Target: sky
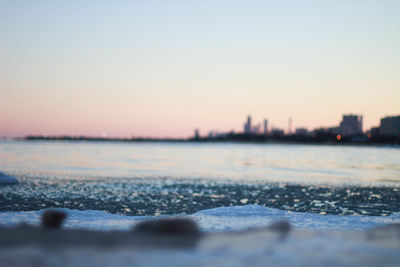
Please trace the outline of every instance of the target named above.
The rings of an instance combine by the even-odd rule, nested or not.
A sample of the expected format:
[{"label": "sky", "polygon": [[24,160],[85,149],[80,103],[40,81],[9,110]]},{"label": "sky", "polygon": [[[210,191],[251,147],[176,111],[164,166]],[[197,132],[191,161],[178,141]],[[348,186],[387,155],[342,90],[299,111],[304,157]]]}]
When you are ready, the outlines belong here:
[{"label": "sky", "polygon": [[400,1],[379,0],[313,1],[241,1],[229,0],[136,1],[16,0],[0,0],[0,137],[22,137],[28,135],[76,135],[122,137],[190,137],[197,127],[203,136],[211,130],[226,131],[242,131],[247,116],[251,115],[255,123],[268,118],[269,126],[288,129],[288,117],[292,118],[294,128],[332,127],[338,125],[344,113],[364,114],[364,130],[379,125],[381,117],[400,114]]}]

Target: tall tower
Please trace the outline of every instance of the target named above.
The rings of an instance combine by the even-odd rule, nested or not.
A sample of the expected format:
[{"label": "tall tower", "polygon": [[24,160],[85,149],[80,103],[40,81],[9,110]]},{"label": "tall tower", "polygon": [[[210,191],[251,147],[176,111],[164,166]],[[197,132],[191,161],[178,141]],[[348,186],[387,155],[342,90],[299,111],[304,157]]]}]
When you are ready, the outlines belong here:
[{"label": "tall tower", "polygon": [[293,118],[289,117],[288,124],[288,134],[291,134],[292,132],[292,119]]},{"label": "tall tower", "polygon": [[267,135],[268,131],[268,120],[266,119],[264,119],[264,135]]},{"label": "tall tower", "polygon": [[252,130],[251,121],[251,116],[249,115],[247,119],[247,121],[244,126],[244,133],[246,134],[250,134]]}]

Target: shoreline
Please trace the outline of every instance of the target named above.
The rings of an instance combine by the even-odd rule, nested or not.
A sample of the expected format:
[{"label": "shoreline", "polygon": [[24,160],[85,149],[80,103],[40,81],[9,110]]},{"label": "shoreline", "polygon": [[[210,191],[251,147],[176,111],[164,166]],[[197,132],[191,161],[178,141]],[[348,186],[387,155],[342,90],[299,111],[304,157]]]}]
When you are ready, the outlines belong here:
[{"label": "shoreline", "polygon": [[109,138],[87,137],[57,136],[53,137],[30,136],[32,137],[16,138],[5,138],[0,140],[2,142],[12,141],[21,142],[65,142],[80,143],[84,142],[105,143],[180,143],[203,144],[256,144],[265,145],[269,144],[274,145],[274,144],[283,145],[305,145],[328,146],[339,146],[370,147],[381,147],[400,148],[400,140],[387,142],[385,141],[358,141],[356,142],[343,139],[339,142],[334,138],[330,138],[327,140],[314,140],[300,141],[292,139],[278,138],[271,137],[265,138],[261,135],[261,139],[257,137],[254,138],[250,137],[242,140],[233,138],[217,138],[213,139],[205,138],[200,139],[188,138]]}]

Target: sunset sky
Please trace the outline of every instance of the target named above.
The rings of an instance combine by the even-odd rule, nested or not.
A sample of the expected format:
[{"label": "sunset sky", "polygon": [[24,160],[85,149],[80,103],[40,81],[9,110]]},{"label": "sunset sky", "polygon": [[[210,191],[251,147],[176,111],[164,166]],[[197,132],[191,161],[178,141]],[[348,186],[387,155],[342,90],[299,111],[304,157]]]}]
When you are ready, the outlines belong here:
[{"label": "sunset sky", "polygon": [[0,137],[20,137],[31,134],[100,136],[105,133],[114,137],[148,136],[157,137],[187,137],[193,135],[194,128],[199,128],[202,135],[207,134],[209,130],[227,131],[232,130],[241,131],[247,116],[252,115],[255,123],[267,118],[272,126],[287,129],[289,116],[293,118],[293,128],[304,127],[309,128],[338,125],[344,113],[364,114],[364,130],[377,125],[383,116],[400,114],[400,1],[375,0],[341,1],[229,1],[215,0],[189,1],[82,1],[0,0]]}]

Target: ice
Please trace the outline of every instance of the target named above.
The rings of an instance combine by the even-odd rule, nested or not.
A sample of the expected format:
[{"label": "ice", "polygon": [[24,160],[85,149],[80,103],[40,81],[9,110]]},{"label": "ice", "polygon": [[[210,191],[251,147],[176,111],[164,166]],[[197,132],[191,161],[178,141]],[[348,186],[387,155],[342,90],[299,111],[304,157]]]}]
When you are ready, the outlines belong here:
[{"label": "ice", "polygon": [[[56,209],[61,210],[67,213],[67,218],[63,226],[67,228],[77,228],[93,230],[129,230],[133,224],[148,217],[142,217],[124,216],[115,214],[111,214],[103,211],[91,210],[86,210],[84,211],[68,209]],[[40,211],[18,212],[0,212],[0,225],[5,226],[14,226],[22,223],[26,223],[39,226],[41,214],[46,210],[38,210]]]},{"label": "ice", "polygon": [[193,215],[200,224],[201,227],[206,231],[242,230],[247,228],[251,228],[267,226],[276,221],[283,220],[288,220],[294,228],[299,229],[320,230],[318,231],[333,230],[363,230],[387,224],[400,222],[400,214],[393,214],[389,216],[353,216],[331,215],[324,215],[309,213],[295,212],[285,211],[277,209],[264,207],[257,205],[247,205],[245,206],[225,207],[206,210],[198,212]]},{"label": "ice", "polygon": [[[283,220],[288,220],[295,229],[317,230],[321,231],[334,230],[366,230],[375,227],[393,223],[400,223],[400,214],[393,214],[389,216],[354,216],[332,215],[325,215],[287,211],[255,205],[244,205],[246,206],[223,207],[211,209],[203,210],[191,215],[185,216],[191,218],[198,222],[201,229],[206,232],[221,231],[234,231],[267,226],[276,221]],[[128,230],[136,223],[140,221],[155,218],[150,216],[127,216],[115,214],[111,214],[103,211],[89,210],[84,211],[67,209],[60,209],[67,213],[67,219],[64,225],[67,228],[77,228],[106,231],[109,230]],[[23,222],[35,225],[39,225],[41,213],[45,210],[21,212],[0,212],[0,225],[5,226],[14,226]]]},{"label": "ice", "polygon": [[17,182],[19,181],[15,178],[11,176],[7,175],[4,173],[0,172],[0,185],[15,184],[19,183]]}]

